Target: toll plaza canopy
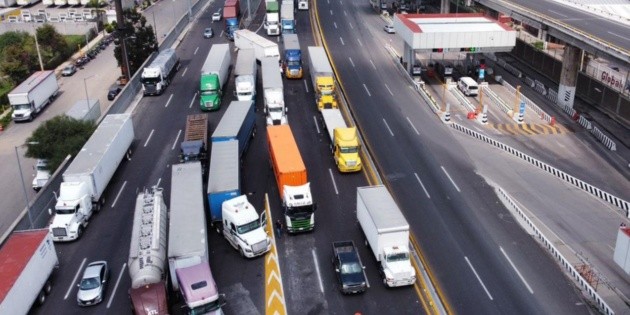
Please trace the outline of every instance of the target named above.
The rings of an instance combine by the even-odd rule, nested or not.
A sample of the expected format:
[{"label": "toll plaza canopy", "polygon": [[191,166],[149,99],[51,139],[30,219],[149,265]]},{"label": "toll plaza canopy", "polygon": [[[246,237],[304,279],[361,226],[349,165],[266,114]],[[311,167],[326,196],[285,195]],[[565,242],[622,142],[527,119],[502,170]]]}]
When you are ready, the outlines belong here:
[{"label": "toll plaza canopy", "polygon": [[395,14],[393,24],[397,33],[411,49],[421,52],[500,52],[509,51],[514,47],[516,40],[516,32],[506,25],[481,14]]}]

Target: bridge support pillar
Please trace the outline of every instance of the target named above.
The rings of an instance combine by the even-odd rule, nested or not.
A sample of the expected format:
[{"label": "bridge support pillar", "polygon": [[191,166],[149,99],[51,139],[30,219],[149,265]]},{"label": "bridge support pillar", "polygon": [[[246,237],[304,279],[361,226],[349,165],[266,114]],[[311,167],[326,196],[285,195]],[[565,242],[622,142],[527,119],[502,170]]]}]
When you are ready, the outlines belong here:
[{"label": "bridge support pillar", "polygon": [[413,66],[415,62],[415,54],[413,49],[408,43],[404,42],[402,65],[409,74],[411,74],[411,71]]},{"label": "bridge support pillar", "polygon": [[544,42],[548,41],[547,40],[547,30],[541,29],[539,29],[538,32],[538,39],[542,40]]},{"label": "bridge support pillar", "polygon": [[566,45],[564,51],[561,76],[560,75],[560,80],[557,103],[561,105],[572,107],[574,102],[577,79],[577,76],[580,64],[580,49],[574,46]]}]

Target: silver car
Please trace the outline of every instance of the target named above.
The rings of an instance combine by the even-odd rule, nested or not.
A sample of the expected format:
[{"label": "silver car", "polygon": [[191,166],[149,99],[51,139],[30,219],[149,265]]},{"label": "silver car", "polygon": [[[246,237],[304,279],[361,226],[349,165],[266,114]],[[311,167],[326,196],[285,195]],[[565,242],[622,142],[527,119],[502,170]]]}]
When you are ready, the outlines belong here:
[{"label": "silver car", "polygon": [[103,301],[106,290],[109,277],[109,269],[106,261],[97,261],[88,264],[83,274],[81,281],[78,285],[77,300],[79,306],[89,306],[97,304]]}]

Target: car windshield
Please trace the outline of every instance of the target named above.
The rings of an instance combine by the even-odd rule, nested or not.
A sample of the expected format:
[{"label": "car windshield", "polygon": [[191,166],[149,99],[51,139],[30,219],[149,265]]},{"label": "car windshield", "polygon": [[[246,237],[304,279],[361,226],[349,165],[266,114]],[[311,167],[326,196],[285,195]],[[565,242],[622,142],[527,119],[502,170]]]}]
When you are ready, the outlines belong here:
[{"label": "car windshield", "polygon": [[362,271],[362,269],[358,262],[353,262],[351,263],[342,264],[341,267],[341,274],[353,274],[358,273]]},{"label": "car windshield", "polygon": [[98,278],[85,278],[84,280],[83,278],[80,284],[80,289],[83,290],[90,290],[99,287],[100,283],[98,280]]},{"label": "car windshield", "polygon": [[65,67],[64,70],[67,71],[72,71],[73,68],[69,66],[67,67]]},{"label": "car windshield", "polygon": [[250,222],[239,226],[238,225],[237,230],[238,234],[244,234],[254,230],[260,227],[260,223],[258,219],[255,220]]}]

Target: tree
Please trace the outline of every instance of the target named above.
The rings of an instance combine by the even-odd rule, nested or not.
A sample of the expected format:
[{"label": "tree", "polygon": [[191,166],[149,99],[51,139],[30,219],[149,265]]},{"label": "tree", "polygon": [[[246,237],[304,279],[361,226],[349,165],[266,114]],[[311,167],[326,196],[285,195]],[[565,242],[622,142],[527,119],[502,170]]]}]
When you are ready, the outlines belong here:
[{"label": "tree", "polygon": [[57,169],[66,157],[68,155],[76,156],[92,134],[96,127],[93,122],[79,120],[63,115],[53,118],[40,125],[27,140],[27,149],[26,156],[32,158],[44,159],[48,160],[47,167],[51,172]]},{"label": "tree", "polygon": [[0,71],[6,76],[15,84],[19,83],[28,77],[32,71],[38,69],[37,55],[35,47],[34,37],[25,32],[6,32],[0,36]]},{"label": "tree", "polygon": [[126,47],[131,77],[150,55],[157,50],[157,42],[152,26],[147,24],[146,18],[142,15],[134,10],[130,9],[126,9],[123,13],[124,21],[123,27],[118,29],[116,34],[117,38],[117,44],[114,50],[115,57],[119,66],[127,66],[122,64],[122,50],[123,40]]}]

